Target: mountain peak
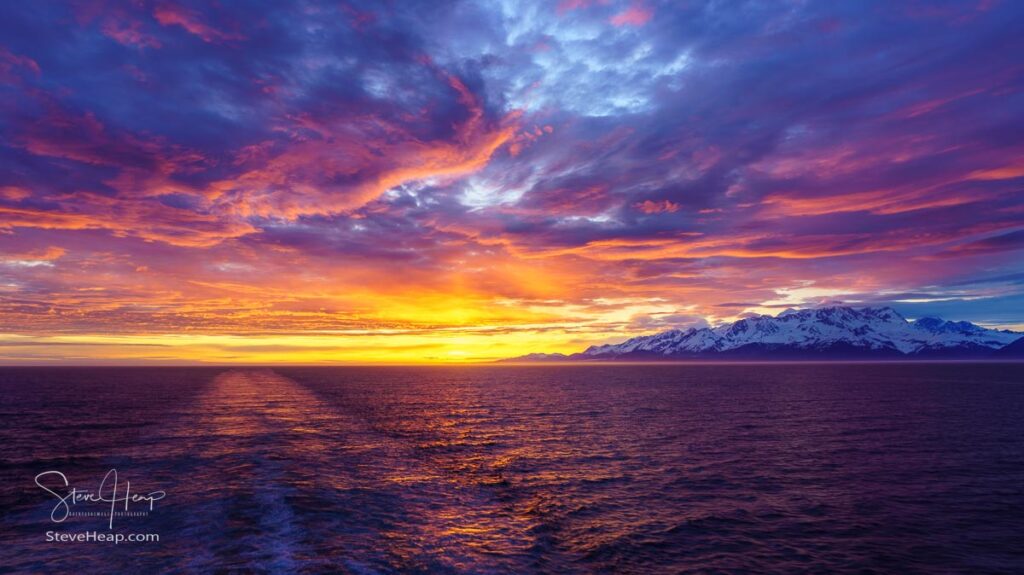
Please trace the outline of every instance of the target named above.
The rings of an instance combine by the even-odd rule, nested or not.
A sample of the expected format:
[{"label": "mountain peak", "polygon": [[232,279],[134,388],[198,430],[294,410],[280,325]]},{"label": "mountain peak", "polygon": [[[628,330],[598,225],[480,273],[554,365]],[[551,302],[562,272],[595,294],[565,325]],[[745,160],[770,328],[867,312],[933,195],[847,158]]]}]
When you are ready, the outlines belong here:
[{"label": "mountain peak", "polygon": [[914,321],[914,325],[926,329],[932,330],[939,329],[946,323],[943,319],[937,317],[930,316],[921,318]]},{"label": "mountain peak", "polygon": [[766,315],[752,316],[712,328],[673,330],[631,338],[621,343],[592,346],[581,353],[571,355],[568,359],[669,359],[715,357],[799,358],[842,357],[981,357],[992,353],[1019,338],[1022,334],[987,329],[968,322],[952,322],[930,317],[910,322],[892,307],[855,307],[834,305],[798,310],[788,309],[775,317]]}]

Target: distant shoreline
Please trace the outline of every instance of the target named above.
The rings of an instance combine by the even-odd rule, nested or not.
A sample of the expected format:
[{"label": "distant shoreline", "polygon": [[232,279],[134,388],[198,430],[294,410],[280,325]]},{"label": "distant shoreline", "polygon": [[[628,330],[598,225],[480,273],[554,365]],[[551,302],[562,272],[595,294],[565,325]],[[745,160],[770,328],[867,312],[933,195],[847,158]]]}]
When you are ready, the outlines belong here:
[{"label": "distant shoreline", "polygon": [[637,361],[631,360],[600,359],[522,362],[509,360],[493,360],[480,362],[395,364],[375,363],[295,364],[83,364],[72,365],[52,364],[0,364],[0,370],[75,369],[262,369],[307,368],[325,369],[334,368],[465,368],[488,367],[549,367],[594,366],[667,366],[698,365],[707,366],[722,365],[818,365],[841,364],[1009,364],[1024,363],[1024,358],[1007,358],[944,359],[812,359],[804,360],[782,359],[777,360],[753,359],[713,360],[709,359],[659,360]]}]

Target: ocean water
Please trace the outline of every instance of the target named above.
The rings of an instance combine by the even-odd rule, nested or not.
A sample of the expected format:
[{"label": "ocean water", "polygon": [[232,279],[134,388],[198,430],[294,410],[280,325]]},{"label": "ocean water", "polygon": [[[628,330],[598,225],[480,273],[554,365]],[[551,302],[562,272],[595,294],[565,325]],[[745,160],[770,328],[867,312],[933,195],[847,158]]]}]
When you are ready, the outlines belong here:
[{"label": "ocean water", "polygon": [[[374,368],[3,368],[0,375],[0,572],[52,573],[1024,573],[1024,364],[911,364],[631,365]],[[57,524],[50,518],[67,489],[95,490],[110,469],[118,470],[118,490],[161,499],[135,501],[111,519],[109,502],[78,501],[66,509],[77,514]],[[49,541],[46,535],[87,533],[158,534],[159,542]]]}]

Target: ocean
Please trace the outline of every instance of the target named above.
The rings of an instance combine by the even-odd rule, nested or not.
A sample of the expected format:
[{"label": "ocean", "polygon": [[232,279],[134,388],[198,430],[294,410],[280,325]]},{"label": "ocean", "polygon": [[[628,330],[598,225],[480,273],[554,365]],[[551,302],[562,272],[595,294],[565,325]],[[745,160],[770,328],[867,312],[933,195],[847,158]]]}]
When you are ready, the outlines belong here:
[{"label": "ocean", "polygon": [[0,572],[25,573],[937,573],[1024,573],[1024,364],[970,363],[808,364],[199,368],[0,368]]}]

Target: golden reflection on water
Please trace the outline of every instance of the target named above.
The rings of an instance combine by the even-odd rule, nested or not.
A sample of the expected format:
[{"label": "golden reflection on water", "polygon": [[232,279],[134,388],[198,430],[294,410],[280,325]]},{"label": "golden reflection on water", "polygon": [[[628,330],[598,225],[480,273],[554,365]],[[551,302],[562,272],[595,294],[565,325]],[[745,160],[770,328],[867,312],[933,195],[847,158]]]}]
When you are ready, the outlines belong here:
[{"label": "golden reflection on water", "polygon": [[[220,374],[195,402],[194,419],[186,424],[198,455],[213,460],[228,458],[239,463],[222,469],[228,490],[263,489],[259,482],[284,483],[288,489],[315,490],[339,514],[383,513],[373,537],[387,541],[388,552],[413,565],[423,555],[449,562],[451,567],[474,564],[476,553],[503,554],[521,552],[530,545],[533,517],[512,512],[508,506],[479,491],[479,487],[502,484],[501,469],[522,455],[510,453],[494,459],[484,455],[463,456],[450,449],[465,445],[488,446],[495,429],[482,432],[474,426],[489,420],[484,410],[468,408],[422,411],[411,421],[389,430],[376,428],[371,422],[332,405],[308,389],[269,370],[238,370]],[[371,501],[370,505],[382,505],[380,510],[365,507],[361,494],[382,492],[385,503]],[[421,436],[437,432],[438,440],[407,443],[402,435]],[[352,544],[347,533],[336,534],[340,545]],[[457,403],[457,397],[439,398]]]}]

